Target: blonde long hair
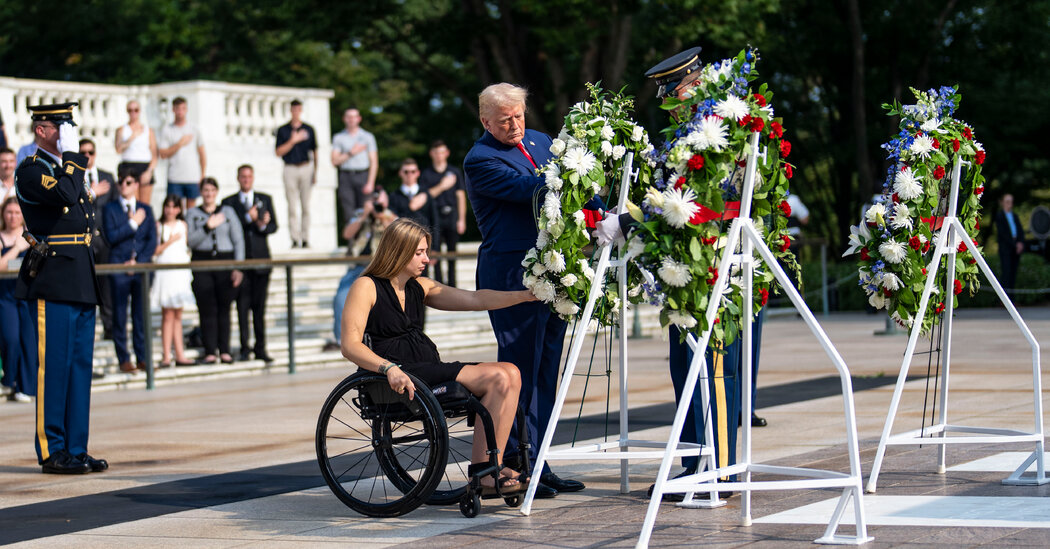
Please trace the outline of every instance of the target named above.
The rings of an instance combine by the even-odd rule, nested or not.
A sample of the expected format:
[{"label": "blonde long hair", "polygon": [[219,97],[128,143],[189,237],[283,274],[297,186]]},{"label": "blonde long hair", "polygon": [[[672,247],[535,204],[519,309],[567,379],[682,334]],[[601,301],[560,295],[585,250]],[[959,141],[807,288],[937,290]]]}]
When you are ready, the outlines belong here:
[{"label": "blonde long hair", "polygon": [[425,238],[430,247],[432,238],[428,229],[417,221],[403,217],[397,219],[384,231],[368,265],[362,273],[362,276],[370,275],[380,278],[390,279],[395,277],[412,259],[421,238]]}]

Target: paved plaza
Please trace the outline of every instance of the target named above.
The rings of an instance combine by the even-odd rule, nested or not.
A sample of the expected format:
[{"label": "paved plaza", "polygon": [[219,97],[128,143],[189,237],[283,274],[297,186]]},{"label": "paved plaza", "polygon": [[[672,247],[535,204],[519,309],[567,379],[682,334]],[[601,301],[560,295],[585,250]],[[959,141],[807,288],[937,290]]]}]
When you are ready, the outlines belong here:
[{"label": "paved plaza", "polygon": [[[634,547],[647,509],[646,489],[655,478],[659,460],[631,462],[629,493],[620,494],[618,461],[554,462],[557,473],[587,482],[587,491],[536,501],[528,518],[496,500],[485,500],[480,517],[465,519],[457,507],[424,506],[398,519],[376,519],[360,516],[341,504],[323,483],[314,455],[314,429],[324,397],[353,367],[334,364],[327,368],[235,378],[221,378],[144,390],[98,391],[93,394],[90,453],[110,461],[109,472],[73,477],[42,475],[33,455],[34,406],[0,402],[0,543],[24,547],[465,547]],[[1017,445],[958,445],[947,448],[947,473],[936,473],[937,447],[890,447],[874,494],[865,496],[871,546],[1050,546],[1050,487],[1003,486],[1001,482],[1033,448]],[[766,319],[759,378],[758,411],[770,425],[753,431],[754,462],[848,472],[842,402],[833,366],[799,317],[790,313]],[[948,420],[957,424],[1032,430],[1034,421],[1030,350],[1004,309],[964,310],[956,317]],[[810,546],[822,534],[838,494],[837,489],[753,492],[751,526],[740,526],[740,494],[718,509],[686,509],[663,503],[650,547]],[[821,319],[829,335],[853,373],[863,471],[868,478],[907,340],[905,335],[875,336],[884,326],[884,316],[849,313]],[[631,433],[635,439],[666,440],[674,411],[667,369],[667,343],[657,338],[629,341]],[[573,382],[555,443],[601,441],[606,431],[606,379],[591,377],[584,400],[582,377]],[[894,432],[916,429],[929,422],[935,383],[927,378],[927,355],[916,355]],[[1050,346],[1050,310],[1034,308],[1021,310],[1044,350]],[[447,358],[495,359],[495,348]],[[618,395],[613,392],[609,432],[615,437]],[[605,360],[599,344],[593,371],[604,370]],[[839,532],[852,534],[851,513]]]}]

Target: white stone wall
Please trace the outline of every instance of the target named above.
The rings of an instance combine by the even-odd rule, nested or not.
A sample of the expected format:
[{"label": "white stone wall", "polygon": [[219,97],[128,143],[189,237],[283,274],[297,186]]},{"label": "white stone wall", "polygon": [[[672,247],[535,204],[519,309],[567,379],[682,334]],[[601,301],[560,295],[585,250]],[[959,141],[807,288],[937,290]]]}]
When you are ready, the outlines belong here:
[{"label": "white stone wall", "polygon": [[[142,86],[127,86],[0,77],[0,110],[11,146],[15,149],[31,141],[29,105],[78,101],[80,106],[75,115],[81,137],[90,137],[97,143],[99,168],[114,172],[120,160],[114,149],[114,131],[127,122],[126,104],[129,99],[137,99],[143,107],[142,118],[155,131],[172,120],[170,101],[177,96],[186,97],[189,107],[188,120],[202,130],[207,157],[207,174],[219,181],[221,198],[237,191],[236,166],[247,163],[255,167],[257,189],[274,197],[279,230],[270,240],[273,251],[278,253],[290,249],[290,238],[287,229],[287,206],[281,172],[284,163],[274,154],[276,129],[289,120],[289,104],[292,99],[303,101],[303,120],[315,128],[318,144],[318,180],[312,196],[310,242],[313,252],[328,252],[336,248],[336,173],[330,162],[331,130],[329,123],[329,101],[333,95],[332,90],[248,85],[206,81],[191,81]],[[156,173],[157,181],[151,202],[156,211],[166,193],[166,161],[160,159]]]}]

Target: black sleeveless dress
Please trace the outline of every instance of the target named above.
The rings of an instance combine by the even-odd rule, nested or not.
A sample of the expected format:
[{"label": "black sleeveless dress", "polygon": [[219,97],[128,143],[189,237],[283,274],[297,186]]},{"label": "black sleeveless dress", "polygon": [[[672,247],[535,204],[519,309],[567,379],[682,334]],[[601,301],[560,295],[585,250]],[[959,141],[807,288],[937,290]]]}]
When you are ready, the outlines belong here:
[{"label": "black sleeveless dress", "polygon": [[397,295],[388,279],[368,275],[376,287],[376,301],[369,313],[364,333],[371,339],[371,348],[378,356],[400,365],[402,370],[412,374],[431,387],[441,383],[454,380],[464,365],[476,363],[452,362],[442,362],[435,344],[423,331],[423,320],[425,307],[423,289],[415,279],[410,279],[405,286],[405,309],[401,308]]}]

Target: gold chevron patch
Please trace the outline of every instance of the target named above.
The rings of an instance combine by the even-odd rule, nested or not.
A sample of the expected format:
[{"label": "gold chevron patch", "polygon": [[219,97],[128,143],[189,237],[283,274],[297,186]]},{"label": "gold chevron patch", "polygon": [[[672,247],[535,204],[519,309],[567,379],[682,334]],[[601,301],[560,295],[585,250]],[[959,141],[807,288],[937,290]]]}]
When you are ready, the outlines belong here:
[{"label": "gold chevron patch", "polygon": [[45,189],[49,190],[53,188],[57,184],[57,180],[53,177],[45,174],[41,176],[41,184]]}]

